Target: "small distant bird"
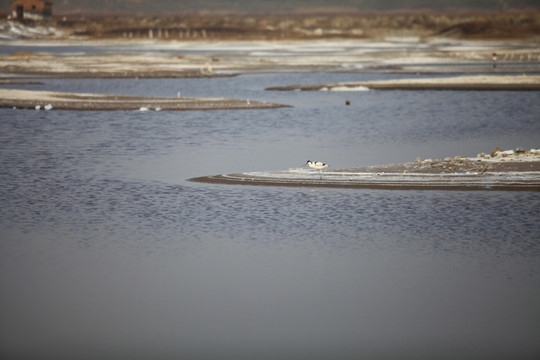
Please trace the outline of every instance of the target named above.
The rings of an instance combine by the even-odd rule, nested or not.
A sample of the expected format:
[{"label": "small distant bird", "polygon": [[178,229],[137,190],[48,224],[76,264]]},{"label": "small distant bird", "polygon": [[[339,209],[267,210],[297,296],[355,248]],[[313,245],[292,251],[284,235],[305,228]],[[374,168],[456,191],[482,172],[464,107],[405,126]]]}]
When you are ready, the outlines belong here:
[{"label": "small distant bird", "polygon": [[214,73],[212,67],[209,63],[206,63],[205,66],[200,68],[200,71],[202,75],[210,76],[214,75]]},{"label": "small distant bird", "polygon": [[140,107],[139,111],[144,112],[149,110],[149,107],[147,106],[143,106],[141,107]]},{"label": "small distant bird", "polygon": [[50,104],[46,105],[44,107],[45,110],[50,110],[54,107]]},{"label": "small distant bird", "polygon": [[346,105],[350,105],[350,100],[348,99],[346,99],[345,103]]},{"label": "small distant bird", "polygon": [[35,108],[35,110],[40,110],[41,108],[41,106],[40,105],[36,105]]},{"label": "small distant bird", "polygon": [[319,171],[320,177],[322,179],[321,171],[329,166],[328,165],[319,161],[312,162],[309,160],[308,159],[305,165],[303,166],[307,165],[306,164],[311,168],[315,169]]}]

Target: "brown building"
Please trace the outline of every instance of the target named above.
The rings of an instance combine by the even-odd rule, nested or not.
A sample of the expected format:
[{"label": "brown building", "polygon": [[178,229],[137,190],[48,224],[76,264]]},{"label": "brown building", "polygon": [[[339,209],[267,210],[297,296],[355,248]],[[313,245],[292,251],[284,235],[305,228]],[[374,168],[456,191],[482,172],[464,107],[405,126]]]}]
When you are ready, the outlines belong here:
[{"label": "brown building", "polygon": [[12,3],[12,14],[13,18],[20,19],[27,19],[40,20],[46,18],[50,18],[52,15],[52,1],[36,0],[13,0]]}]

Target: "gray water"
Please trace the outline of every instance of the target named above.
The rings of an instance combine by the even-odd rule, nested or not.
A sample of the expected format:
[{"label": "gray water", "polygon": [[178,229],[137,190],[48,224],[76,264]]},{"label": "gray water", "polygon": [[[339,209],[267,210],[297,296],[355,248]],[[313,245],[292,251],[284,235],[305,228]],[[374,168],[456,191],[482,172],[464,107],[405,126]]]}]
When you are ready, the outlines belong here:
[{"label": "gray water", "polygon": [[500,359],[536,359],[540,354],[540,196],[539,192],[397,191],[290,188],[199,184],[186,181],[193,176],[299,167],[308,159],[325,161],[333,168],[371,165],[488,152],[495,148],[540,148],[540,92],[401,91],[344,93],[322,92],[265,92],[264,87],[301,83],[316,83],[383,78],[380,74],[246,74],[227,79],[123,80],[45,80],[43,85],[23,86],[28,89],[170,96],[205,96],[245,98],[289,104],[293,108],[245,111],[147,112],[85,112],[0,109],[0,353],[3,359]]}]

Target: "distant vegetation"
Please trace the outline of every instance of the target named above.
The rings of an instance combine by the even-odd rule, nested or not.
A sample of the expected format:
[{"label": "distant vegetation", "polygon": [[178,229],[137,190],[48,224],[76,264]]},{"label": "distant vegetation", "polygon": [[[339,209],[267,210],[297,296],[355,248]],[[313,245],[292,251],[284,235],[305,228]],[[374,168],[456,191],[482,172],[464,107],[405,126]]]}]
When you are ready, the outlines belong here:
[{"label": "distant vegetation", "polygon": [[56,26],[72,34],[94,38],[149,38],[163,40],[262,40],[338,38],[383,38],[389,36],[411,36],[424,37],[441,36],[468,39],[513,39],[534,37],[540,35],[540,12],[519,13],[444,14],[440,13],[377,13],[366,15],[277,15],[268,16],[259,14],[242,16],[226,15],[164,15],[120,17],[72,16],[56,19]]},{"label": "distant vegetation", "polygon": [[[181,0],[91,0],[53,0],[54,11],[56,14],[90,12],[96,13],[109,12],[129,14],[158,13],[211,12],[247,13],[292,12],[302,13],[311,12],[332,12],[357,11],[420,10],[446,11],[469,10],[478,10],[501,11],[512,9],[540,8],[540,1],[536,0]],[[2,0],[2,3],[6,3],[5,7],[9,8],[10,1]]]},{"label": "distant vegetation", "polygon": [[92,38],[117,38],[136,39],[147,38],[163,40],[267,40],[339,38],[383,38],[387,36],[415,36],[422,37],[441,36],[468,39],[520,39],[540,36],[540,0],[181,0],[53,0],[54,25],[68,36],[82,36]]}]

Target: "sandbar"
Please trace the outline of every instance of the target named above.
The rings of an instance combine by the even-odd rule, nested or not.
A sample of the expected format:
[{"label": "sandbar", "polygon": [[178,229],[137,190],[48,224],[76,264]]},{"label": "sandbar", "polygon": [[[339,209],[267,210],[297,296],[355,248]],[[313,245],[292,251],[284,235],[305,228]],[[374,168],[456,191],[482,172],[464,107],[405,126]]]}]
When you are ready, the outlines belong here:
[{"label": "sandbar", "polygon": [[292,85],[266,88],[266,90],[289,91],[354,91],[377,90],[485,90],[540,90],[540,76],[528,76],[479,75],[475,76],[460,76],[448,77],[395,79],[361,82],[348,82],[308,85]]},{"label": "sandbar", "polygon": [[98,94],[69,93],[46,91],[38,91],[7,89],[0,89],[0,107],[5,107],[21,109],[38,109],[71,110],[137,110],[141,111],[156,110],[174,110],[178,111],[197,110],[216,110],[267,109],[287,107],[287,105],[244,99],[216,98],[185,98],[163,97],[130,96],[122,95]]},{"label": "sandbar", "polygon": [[291,168],[287,170],[239,173],[197,177],[188,180],[196,182],[245,185],[288,186],[312,187],[349,188],[364,188],[398,190],[502,190],[525,191],[540,191],[540,150],[531,149],[530,151],[497,151],[492,155],[480,154],[474,158],[460,157],[433,160],[429,159],[422,161],[418,159],[414,162],[354,168],[336,169],[322,172],[301,168]]}]

